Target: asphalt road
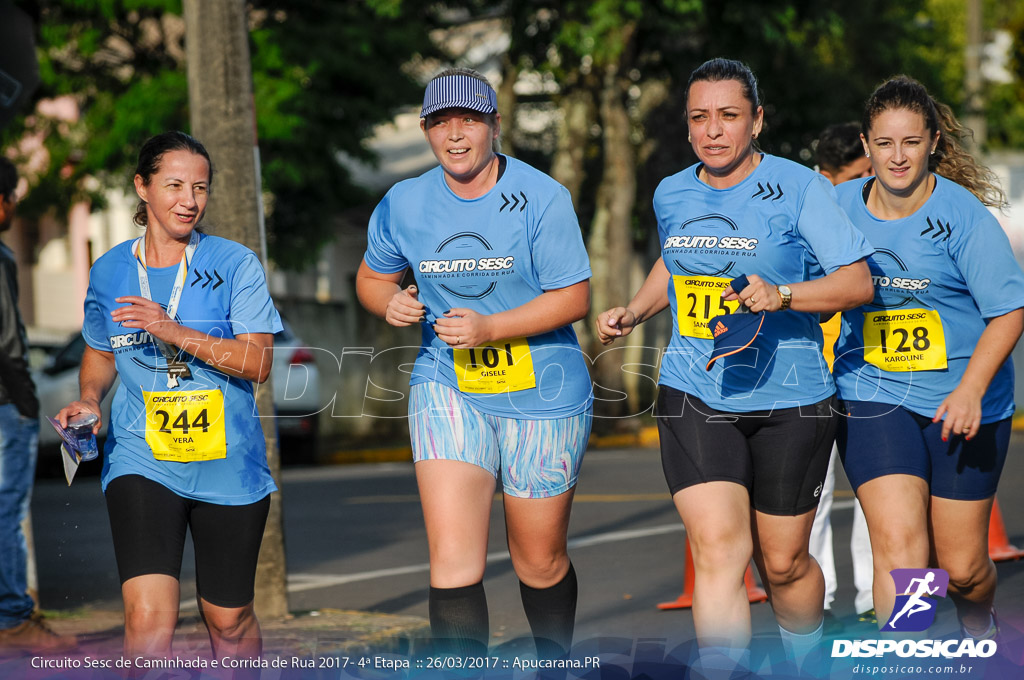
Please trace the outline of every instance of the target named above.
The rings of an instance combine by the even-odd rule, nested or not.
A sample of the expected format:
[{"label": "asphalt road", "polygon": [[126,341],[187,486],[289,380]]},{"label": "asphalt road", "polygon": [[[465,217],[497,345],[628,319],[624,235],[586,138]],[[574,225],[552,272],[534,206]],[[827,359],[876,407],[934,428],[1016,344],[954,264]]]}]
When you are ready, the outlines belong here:
[{"label": "asphalt road", "polygon": [[[293,611],[334,608],[427,616],[427,547],[411,463],[285,469],[283,478],[290,605]],[[683,589],[684,531],[665,488],[657,452],[649,449],[589,451],[579,483],[570,530],[571,554],[581,581],[576,640],[610,636],[683,642],[693,639],[692,618],[687,610],[659,611],[656,604],[675,599]],[[32,506],[42,605],[48,609],[120,609],[119,589],[105,510],[97,476],[85,476],[68,488],[62,480],[43,480],[37,483]],[[491,615],[492,645],[511,654],[524,647],[528,629],[505,545],[501,503],[496,499],[493,508],[486,586]],[[833,519],[840,589],[833,609],[855,635],[849,540],[851,497],[844,478],[840,477]],[[1024,450],[1024,436],[1015,435],[998,496],[1011,542],[1024,544]],[[1024,630],[1024,561],[999,563],[998,605],[1004,629]],[[769,605],[757,604],[752,607],[755,634],[771,635],[776,629]],[[186,550],[182,575],[184,605],[189,606],[194,589],[191,549]],[[942,602],[934,632],[949,633],[956,629],[951,603]]]}]

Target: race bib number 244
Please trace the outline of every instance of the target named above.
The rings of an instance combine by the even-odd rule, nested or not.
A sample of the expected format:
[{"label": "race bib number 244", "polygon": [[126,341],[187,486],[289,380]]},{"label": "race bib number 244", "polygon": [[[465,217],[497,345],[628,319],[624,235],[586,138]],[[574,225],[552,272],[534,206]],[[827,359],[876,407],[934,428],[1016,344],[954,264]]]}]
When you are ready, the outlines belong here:
[{"label": "race bib number 244", "polygon": [[226,457],[226,442],[223,393],[218,389],[205,390],[148,392],[143,391],[146,413],[146,441],[157,460],[176,462],[188,462],[221,459]]}]

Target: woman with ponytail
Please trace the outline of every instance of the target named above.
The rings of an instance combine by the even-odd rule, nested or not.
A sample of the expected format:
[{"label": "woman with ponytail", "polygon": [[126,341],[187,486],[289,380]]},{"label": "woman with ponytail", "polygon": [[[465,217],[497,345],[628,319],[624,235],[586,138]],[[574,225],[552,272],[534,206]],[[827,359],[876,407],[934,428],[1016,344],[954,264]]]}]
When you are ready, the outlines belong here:
[{"label": "woman with ponytail", "polygon": [[897,590],[890,570],[937,567],[949,573],[949,594],[956,606],[963,636],[982,640],[998,634],[993,605],[997,573],[987,553],[988,523],[998,480],[1006,457],[1014,408],[1011,352],[1024,328],[1024,277],[1005,235],[985,206],[1003,206],[1006,201],[991,172],[977,162],[960,144],[966,133],[948,107],[935,101],[921,84],[903,75],[883,83],[868,99],[862,122],[862,141],[876,176],[837,186],[840,204],[877,251],[868,259],[876,294],[870,303],[844,313],[834,372],[845,414],[838,427],[839,454],[867,517],[874,558],[874,602],[882,630],[911,630],[910,616],[894,606]]}]

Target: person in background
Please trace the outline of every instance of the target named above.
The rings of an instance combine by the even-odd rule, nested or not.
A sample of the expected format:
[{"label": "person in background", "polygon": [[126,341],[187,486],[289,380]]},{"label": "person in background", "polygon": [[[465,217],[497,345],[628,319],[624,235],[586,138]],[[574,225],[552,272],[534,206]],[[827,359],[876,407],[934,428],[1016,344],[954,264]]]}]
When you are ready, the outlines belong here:
[{"label": "person in background", "polygon": [[869,259],[875,292],[872,301],[843,313],[834,371],[846,417],[840,419],[837,440],[846,473],[865,511],[873,552],[873,593],[878,622],[884,628],[895,605],[896,589],[890,570],[938,567],[949,573],[949,596],[955,604],[963,638],[987,639],[999,634],[994,605],[998,574],[988,554],[988,530],[993,501],[1008,448],[1015,405],[1012,351],[1024,329],[1024,276],[1004,232],[986,206],[1005,206],[1005,197],[990,170],[979,164],[960,144],[967,133],[946,106],[935,101],[918,81],[900,75],[880,85],[865,103],[861,136],[875,176],[845,183],[836,188],[841,207],[877,251]]},{"label": "person in background", "polygon": [[[871,298],[871,284],[865,258],[872,250],[836,203],[833,188],[824,177],[799,164],[761,152],[755,144],[764,120],[755,76],[744,63],[714,58],[691,73],[685,97],[690,142],[700,162],[661,181],[654,195],[654,209],[663,253],[628,306],[604,310],[597,319],[599,337],[605,345],[628,334],[640,323],[670,306],[673,332],[661,365],[656,413],[666,480],[692,546],[695,576],[692,613],[700,650],[697,664],[704,675],[724,675],[748,664],[752,620],[743,577],[752,555],[769,594],[787,656],[800,667],[818,647],[823,631],[824,582],[820,568],[808,552],[808,539],[832,447],[837,417],[834,382],[823,366],[819,314],[858,306]],[[741,305],[762,316],[760,330],[748,348],[709,363],[716,329],[708,323],[722,312],[735,312]],[[749,284],[736,292],[730,283],[742,273]]]},{"label": "person in background", "polygon": [[[539,657],[563,656],[572,646],[577,598],[577,576],[567,552],[567,532],[575,486],[591,428],[593,398],[589,374],[571,324],[588,314],[591,268],[568,190],[525,163],[496,152],[500,123],[495,91],[482,75],[470,69],[448,69],[427,83],[420,125],[440,165],[423,175],[397,183],[378,205],[370,219],[367,250],[357,276],[357,294],[365,309],[396,327],[420,326],[422,344],[411,378],[409,421],[416,475],[428,538],[430,567],[429,617],[437,651],[461,655],[485,653],[489,638],[489,619],[483,583],[490,519],[497,478],[501,477],[508,547]],[[410,268],[416,283],[403,289],[400,284]]]},{"label": "person in background", "polygon": [[[57,635],[34,613],[35,603],[27,591],[27,546],[22,524],[28,513],[37,457],[39,404],[27,361],[27,337],[18,306],[18,288],[16,262],[13,252],[0,241],[0,652],[23,650],[38,653],[60,653],[74,648],[77,642],[74,637]],[[8,158],[0,155],[0,234],[10,228],[14,218],[18,178],[15,166]]]},{"label": "person in background", "polygon": [[869,157],[865,157],[860,137],[860,125],[857,121],[829,125],[821,134],[815,147],[815,160],[819,172],[827,178],[834,186],[849,180],[867,177],[873,173]]},{"label": "person in background", "polygon": [[[259,257],[241,244],[200,231],[213,180],[213,167],[204,145],[183,132],[169,131],[148,139],[140,149],[133,185],[140,200],[133,220],[145,230],[141,237],[117,245],[93,264],[85,305],[83,335],[87,343],[80,370],[80,397],[57,414],[62,425],[79,412],[101,416],[100,403],[119,376],[121,381],[113,398],[101,479],[108,510],[125,611],[125,656],[164,657],[170,656],[181,596],[179,579],[186,532],[191,533],[196,563],[197,600],[215,658],[256,659],[262,652],[261,629],[253,608],[256,566],[274,484],[266,459],[265,442],[255,404],[253,383],[268,379],[274,334],[282,329]],[[217,284],[197,286],[194,272],[213,272]]]},{"label": "person in background", "polygon": [[[872,174],[870,159],[865,156],[860,136],[860,124],[855,121],[829,125],[820,135],[815,150],[815,159],[819,172],[836,185],[848,180],[866,177]],[[842,630],[842,623],[831,614],[831,605],[834,600],[838,584],[836,576],[831,519],[838,449],[834,444],[810,537],[810,551],[821,567],[825,578],[825,635]],[[855,497],[852,531],[850,545],[856,594],[854,603],[859,622],[875,623],[872,592],[872,563],[870,539],[860,502]],[[834,346],[840,332],[841,316],[835,315],[822,324],[824,354],[830,370],[834,362]]]}]

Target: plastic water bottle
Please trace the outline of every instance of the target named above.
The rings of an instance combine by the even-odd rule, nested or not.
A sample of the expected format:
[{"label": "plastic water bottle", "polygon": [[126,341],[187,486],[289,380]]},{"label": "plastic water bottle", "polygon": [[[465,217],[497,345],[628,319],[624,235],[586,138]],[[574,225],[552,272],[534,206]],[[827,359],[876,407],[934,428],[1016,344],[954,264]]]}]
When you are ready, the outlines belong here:
[{"label": "plastic water bottle", "polygon": [[99,419],[97,415],[90,413],[82,413],[73,417],[68,420],[68,431],[77,439],[77,447],[81,455],[81,461],[88,461],[98,458],[98,448],[96,438],[92,430],[94,425]]}]

